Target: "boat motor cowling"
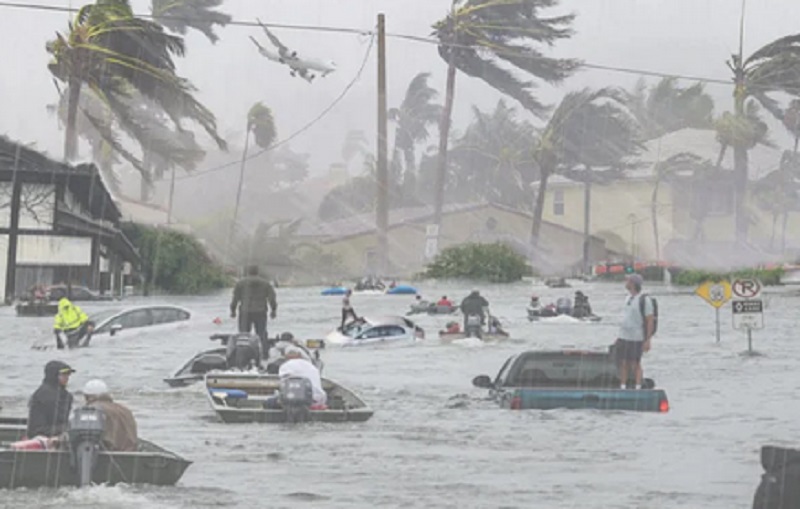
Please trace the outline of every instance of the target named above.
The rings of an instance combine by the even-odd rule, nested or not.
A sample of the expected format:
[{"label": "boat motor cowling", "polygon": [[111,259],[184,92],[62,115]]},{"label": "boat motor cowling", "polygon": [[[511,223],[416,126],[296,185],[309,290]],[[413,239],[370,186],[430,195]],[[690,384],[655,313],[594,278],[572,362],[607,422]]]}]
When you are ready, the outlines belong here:
[{"label": "boat motor cowling", "polygon": [[261,357],[261,351],[260,338],[256,335],[244,333],[233,335],[228,339],[226,357],[227,357],[228,367],[237,369],[246,370],[259,365]]},{"label": "boat motor cowling", "polygon": [[280,396],[281,404],[287,416],[287,422],[301,422],[307,419],[310,407],[313,403],[313,388],[310,380],[302,377],[288,377],[281,380],[280,385]]},{"label": "boat motor cowling", "polygon": [[468,315],[466,319],[465,333],[466,337],[481,338],[482,321],[480,315]]},{"label": "boat motor cowling", "polygon": [[72,463],[78,474],[78,486],[82,487],[91,484],[92,476],[97,460],[97,455],[101,447],[103,434],[105,426],[105,416],[100,410],[90,406],[86,406],[75,409],[69,423],[68,433]]}]

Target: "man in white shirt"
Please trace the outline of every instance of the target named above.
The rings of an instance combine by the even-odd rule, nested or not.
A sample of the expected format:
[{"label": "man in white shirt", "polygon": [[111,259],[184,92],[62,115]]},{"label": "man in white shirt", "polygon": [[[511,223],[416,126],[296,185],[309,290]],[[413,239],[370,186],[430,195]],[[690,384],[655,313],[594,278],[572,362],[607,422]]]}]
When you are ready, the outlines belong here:
[{"label": "man in white shirt", "polygon": [[[615,349],[619,370],[621,388],[625,389],[629,374],[633,370],[635,377],[636,389],[641,389],[642,379],[641,360],[643,353],[650,350],[652,336],[654,332],[654,307],[651,299],[641,294],[643,282],[642,277],[636,273],[626,278],[625,287],[629,293],[623,310],[623,314]],[[641,299],[644,299],[644,312],[642,312]]]},{"label": "man in white shirt", "polygon": [[279,378],[292,377],[299,377],[308,379],[311,383],[312,389],[313,405],[318,406],[325,405],[328,397],[322,387],[321,376],[319,370],[309,361],[304,358],[301,350],[295,347],[287,347],[284,354],[287,360],[279,367]]}]

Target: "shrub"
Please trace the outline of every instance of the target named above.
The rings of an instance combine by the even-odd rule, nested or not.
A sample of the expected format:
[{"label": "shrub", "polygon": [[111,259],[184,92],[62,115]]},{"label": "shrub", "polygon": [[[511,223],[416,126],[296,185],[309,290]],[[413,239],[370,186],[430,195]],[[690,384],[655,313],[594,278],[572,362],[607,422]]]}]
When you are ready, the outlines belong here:
[{"label": "shrub", "polygon": [[423,274],[424,277],[442,279],[460,279],[483,280],[500,283],[506,283],[520,280],[523,276],[530,275],[531,270],[524,257],[515,252],[512,248],[503,243],[485,244],[476,244],[472,243],[447,248],[441,251]]},{"label": "shrub", "polygon": [[199,294],[226,287],[231,282],[222,269],[209,255],[196,238],[189,234],[167,229],[162,229],[135,223],[123,224],[123,231],[140,253],[142,260],[141,272],[144,279],[144,293],[148,294],[152,286],[164,292],[175,294]]},{"label": "shrub", "polygon": [[764,286],[772,286],[781,284],[780,279],[783,274],[783,268],[777,268],[773,269],[748,269],[725,273],[721,273],[698,270],[677,270],[673,271],[673,284],[681,286],[698,286],[709,280],[711,281],[732,280],[740,278],[751,278],[758,279]]}]

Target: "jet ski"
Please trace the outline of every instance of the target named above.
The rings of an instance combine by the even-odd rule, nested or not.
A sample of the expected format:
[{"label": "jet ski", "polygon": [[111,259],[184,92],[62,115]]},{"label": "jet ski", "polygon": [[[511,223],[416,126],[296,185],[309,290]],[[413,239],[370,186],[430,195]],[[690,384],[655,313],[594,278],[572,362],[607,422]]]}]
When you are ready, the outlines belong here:
[{"label": "jet ski", "polygon": [[280,365],[284,361],[283,352],[286,347],[291,345],[299,348],[303,353],[305,358],[311,362],[322,372],[323,365],[319,352],[325,345],[324,340],[307,340],[304,344],[296,340],[289,334],[285,333],[269,341],[270,347],[265,356],[262,351],[260,339],[257,335],[246,333],[223,333],[210,336],[210,341],[220,341],[223,346],[198,353],[176,370],[172,376],[163,380],[171,387],[183,387],[203,380],[206,373],[214,371],[232,371],[277,374]]},{"label": "jet ski", "polygon": [[527,312],[529,321],[543,321],[562,323],[599,322],[602,318],[592,313],[591,308],[588,303],[588,298],[580,292],[576,292],[576,304],[574,307],[569,298],[559,298],[555,304],[552,304],[542,307],[537,296],[533,296],[530,303],[527,308]]},{"label": "jet ski", "polygon": [[409,316],[417,314],[440,315],[447,315],[456,313],[458,311],[458,307],[454,305],[448,306],[444,306],[433,303],[424,303],[416,303],[411,305],[409,310],[405,316]]},{"label": "jet ski", "polygon": [[510,334],[503,330],[499,321],[496,317],[492,316],[487,313],[488,319],[491,325],[488,330],[484,328],[479,315],[469,315],[466,319],[465,329],[463,331],[457,330],[459,328],[457,323],[452,322],[448,324],[448,328],[439,332],[440,341],[447,343],[454,341],[472,338],[479,339],[485,342],[492,342],[506,340]]}]

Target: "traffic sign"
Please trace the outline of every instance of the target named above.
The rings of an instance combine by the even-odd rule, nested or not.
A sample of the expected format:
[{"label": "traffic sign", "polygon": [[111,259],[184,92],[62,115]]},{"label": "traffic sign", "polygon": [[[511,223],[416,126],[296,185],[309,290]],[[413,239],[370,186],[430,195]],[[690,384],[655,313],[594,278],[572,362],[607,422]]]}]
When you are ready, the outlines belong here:
[{"label": "traffic sign", "polygon": [[731,284],[727,281],[718,281],[720,282],[707,281],[698,287],[695,293],[702,298],[712,306],[716,308],[720,308],[732,298],[732,289]]},{"label": "traffic sign", "polygon": [[732,292],[736,297],[744,299],[750,299],[757,298],[760,294],[762,286],[758,280],[754,279],[736,279],[732,285]]},{"label": "traffic sign", "polygon": [[734,300],[732,304],[733,318],[733,329],[747,329],[751,330],[764,328],[763,309],[763,301],[759,299],[750,299],[746,300]]}]

